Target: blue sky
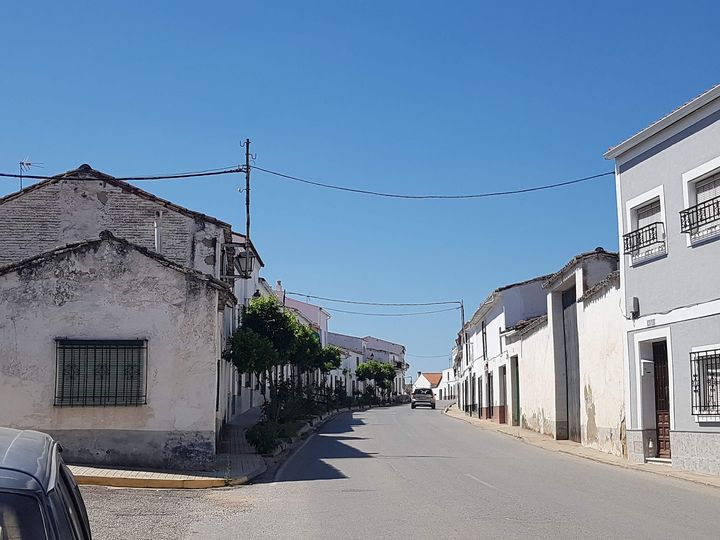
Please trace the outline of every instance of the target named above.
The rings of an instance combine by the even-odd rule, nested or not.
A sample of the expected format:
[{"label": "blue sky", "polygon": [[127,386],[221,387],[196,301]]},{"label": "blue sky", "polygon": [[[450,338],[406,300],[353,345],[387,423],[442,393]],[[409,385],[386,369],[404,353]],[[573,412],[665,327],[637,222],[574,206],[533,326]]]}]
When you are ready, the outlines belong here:
[{"label": "blue sky", "polygon": [[[718,45],[715,25],[720,9],[714,2],[693,2],[692,8],[664,2],[299,2],[87,2],[5,2],[0,8],[0,97],[0,170],[14,172],[25,155],[45,164],[42,174],[54,174],[86,163],[115,176],[197,170],[239,163],[243,158],[239,142],[249,136],[259,166],[321,181],[374,190],[419,194],[496,191],[556,182],[612,170],[602,152],[716,83]],[[330,297],[389,302],[422,302],[464,298],[469,316],[494,287],[557,270],[575,254],[600,246],[617,250],[614,184],[611,177],[562,189],[506,198],[449,202],[389,200],[316,189],[258,173],[253,177],[253,237],[266,263],[265,276],[271,283],[280,278],[288,289]],[[333,314],[333,331],[362,335],[370,334],[406,344],[413,371],[445,368],[447,360],[411,356],[447,354],[460,323],[457,312],[416,317],[380,318]],[[237,192],[241,177],[140,184],[161,196],[244,228],[244,196]],[[0,181],[0,195],[16,190],[15,181]]]}]

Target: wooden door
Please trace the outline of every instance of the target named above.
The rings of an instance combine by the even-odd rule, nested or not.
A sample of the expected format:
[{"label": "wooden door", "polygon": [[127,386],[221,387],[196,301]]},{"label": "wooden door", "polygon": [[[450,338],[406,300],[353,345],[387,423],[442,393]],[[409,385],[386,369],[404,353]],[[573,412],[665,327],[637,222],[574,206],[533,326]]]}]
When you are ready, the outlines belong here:
[{"label": "wooden door", "polygon": [[487,386],[488,406],[487,410],[488,414],[487,413],[488,418],[493,418],[493,414],[494,412],[493,408],[494,402],[493,404],[494,399],[493,384],[493,374],[490,372],[488,372],[487,377]]},{"label": "wooden door", "polygon": [[500,394],[499,421],[501,423],[507,423],[507,383],[506,366],[500,366],[500,386],[499,390]]},{"label": "wooden door", "polygon": [[670,441],[670,412],[669,389],[669,381],[667,351],[667,345],[666,341],[652,343],[653,349],[654,371],[656,420],[657,436],[657,445],[658,457],[663,458],[671,458]]},{"label": "wooden door", "polygon": [[566,375],[568,439],[577,442],[581,442],[581,423],[580,412],[581,408],[579,361],[579,346],[577,322],[576,289],[574,287],[562,294]]}]

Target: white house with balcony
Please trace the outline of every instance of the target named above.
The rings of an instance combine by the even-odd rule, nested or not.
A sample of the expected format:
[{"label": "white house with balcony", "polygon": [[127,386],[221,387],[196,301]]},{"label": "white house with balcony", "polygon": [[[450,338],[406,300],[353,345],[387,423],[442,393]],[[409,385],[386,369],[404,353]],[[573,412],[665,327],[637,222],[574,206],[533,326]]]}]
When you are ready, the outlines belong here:
[{"label": "white house with balcony", "polygon": [[718,85],[681,106],[658,121],[609,150],[604,157],[614,160],[617,197],[617,213],[622,251],[620,262],[621,308],[624,318],[624,353],[626,368],[627,437],[629,458],[634,461],[659,460],[671,463],[673,467],[716,474],[720,474],[720,290],[718,283],[720,257],[720,89]]}]

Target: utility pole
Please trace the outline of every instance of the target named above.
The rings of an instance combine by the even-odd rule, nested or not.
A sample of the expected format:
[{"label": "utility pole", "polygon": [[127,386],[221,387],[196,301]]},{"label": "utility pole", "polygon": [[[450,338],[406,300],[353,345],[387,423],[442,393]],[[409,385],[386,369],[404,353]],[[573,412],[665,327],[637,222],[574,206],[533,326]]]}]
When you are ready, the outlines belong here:
[{"label": "utility pole", "polygon": [[246,237],[247,249],[249,249],[250,237],[250,163],[250,140],[246,138],[245,145],[245,166],[246,186],[245,190],[246,194]]},{"label": "utility pole", "polygon": [[[463,348],[463,357],[469,364],[469,354],[468,349],[467,336],[465,328],[465,319],[464,304],[463,300],[460,301],[461,315],[461,344]],[[465,402],[466,397],[463,392],[462,397],[462,406],[464,410],[466,404]],[[460,397],[460,391],[458,385],[458,402]],[[462,375],[462,361],[461,366],[460,375]]]}]

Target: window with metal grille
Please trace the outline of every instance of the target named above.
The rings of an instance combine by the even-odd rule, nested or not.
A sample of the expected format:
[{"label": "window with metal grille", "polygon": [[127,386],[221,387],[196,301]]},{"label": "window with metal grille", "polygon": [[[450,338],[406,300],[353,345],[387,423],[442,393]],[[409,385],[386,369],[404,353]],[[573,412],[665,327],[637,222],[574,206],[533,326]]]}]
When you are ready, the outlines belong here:
[{"label": "window with metal grille", "polygon": [[146,404],[147,341],[141,340],[80,340],[56,339],[56,377],[55,406],[133,406]]},{"label": "window with metal grille", "polygon": [[695,186],[696,200],[697,204],[690,208],[681,212],[681,223],[683,232],[689,232],[692,239],[702,239],[711,235],[716,235],[720,230],[720,174],[698,182]]},{"label": "window with metal grille", "polygon": [[665,237],[664,224],[662,221],[662,208],[659,198],[634,210],[634,221],[635,229],[623,236],[624,246],[624,253],[631,255],[633,261],[637,261],[649,257],[665,252]]},{"label": "window with metal grille", "polygon": [[692,415],[720,415],[720,349],[710,350],[690,353],[691,369],[692,401]]}]

